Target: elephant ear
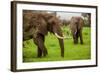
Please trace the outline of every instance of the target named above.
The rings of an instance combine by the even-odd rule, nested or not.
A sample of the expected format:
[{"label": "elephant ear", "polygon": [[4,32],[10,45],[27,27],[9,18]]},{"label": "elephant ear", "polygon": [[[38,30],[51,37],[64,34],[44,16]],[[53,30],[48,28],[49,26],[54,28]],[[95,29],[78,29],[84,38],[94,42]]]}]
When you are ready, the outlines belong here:
[{"label": "elephant ear", "polygon": [[[53,27],[52,23],[53,19],[52,21],[53,14],[47,13],[43,13],[41,14],[44,20],[42,20],[42,23],[44,23],[44,25],[42,25],[43,29],[45,29],[47,31],[53,32],[52,31],[53,28],[52,25]],[[46,26],[46,29],[45,28]],[[42,29],[41,28],[41,30],[42,30]],[[47,32],[46,31],[46,33],[47,33]]]},{"label": "elephant ear", "polygon": [[45,19],[48,24],[51,24],[54,20],[55,22],[55,18],[56,16],[54,14],[50,13],[42,13],[43,18]]},{"label": "elephant ear", "polygon": [[33,29],[37,29],[39,31],[36,33],[39,33],[43,35],[46,35],[47,33],[47,24],[45,20],[41,14],[39,13],[35,14],[34,14],[31,19],[30,24],[31,25],[33,26]]},{"label": "elephant ear", "polygon": [[76,17],[72,17],[70,21],[70,28],[72,33],[76,34],[77,32],[77,27],[78,25],[76,24],[77,20]]},{"label": "elephant ear", "polygon": [[47,28],[47,24],[46,20],[42,17],[40,18],[39,19],[39,25],[38,30],[39,28],[39,33],[43,34],[41,35],[46,35],[48,32]]},{"label": "elephant ear", "polygon": [[80,16],[79,24],[80,24],[78,28],[78,29],[82,29],[84,25],[84,21]]}]

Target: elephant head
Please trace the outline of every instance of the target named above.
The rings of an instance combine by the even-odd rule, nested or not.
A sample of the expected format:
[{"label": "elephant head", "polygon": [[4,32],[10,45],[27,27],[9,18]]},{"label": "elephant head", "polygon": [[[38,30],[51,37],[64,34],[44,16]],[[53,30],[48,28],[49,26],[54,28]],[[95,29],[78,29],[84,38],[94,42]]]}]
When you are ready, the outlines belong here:
[{"label": "elephant head", "polygon": [[84,20],[80,17],[72,17],[70,21],[70,27],[72,34],[74,42],[74,44],[77,44],[78,42],[78,37],[80,37],[80,43],[83,44],[82,29],[84,24]]},{"label": "elephant head", "polygon": [[47,53],[47,50],[44,44],[45,36],[45,34],[46,36],[48,32],[51,32],[52,33],[58,38],[61,50],[61,56],[64,57],[64,44],[63,39],[67,37],[65,37],[63,36],[60,25],[61,23],[58,17],[55,15],[51,13],[46,13],[36,12],[38,13],[35,12],[31,13],[33,12],[28,12],[30,13],[23,14],[23,20],[24,18],[23,23],[23,32],[24,30],[23,35],[23,39],[26,40],[34,38],[33,39],[38,48],[38,56],[42,56],[42,53],[45,57]]},{"label": "elephant head", "polygon": [[59,19],[59,18],[56,17],[56,15],[50,14],[43,14],[44,17],[47,23],[47,30],[52,33],[58,38],[61,50],[61,56],[64,57],[64,44],[63,39],[67,38],[63,36],[61,29],[61,23]]}]

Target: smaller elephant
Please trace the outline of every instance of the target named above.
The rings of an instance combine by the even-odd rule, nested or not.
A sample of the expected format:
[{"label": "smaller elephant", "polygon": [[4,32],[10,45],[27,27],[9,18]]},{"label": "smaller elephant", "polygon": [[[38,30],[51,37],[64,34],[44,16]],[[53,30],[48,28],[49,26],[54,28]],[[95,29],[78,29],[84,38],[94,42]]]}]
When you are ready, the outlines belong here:
[{"label": "smaller elephant", "polygon": [[72,17],[70,21],[70,24],[69,24],[73,38],[74,44],[77,44],[78,43],[78,39],[80,36],[80,43],[83,44],[83,41],[82,30],[84,23],[84,19],[83,21],[82,17]]}]

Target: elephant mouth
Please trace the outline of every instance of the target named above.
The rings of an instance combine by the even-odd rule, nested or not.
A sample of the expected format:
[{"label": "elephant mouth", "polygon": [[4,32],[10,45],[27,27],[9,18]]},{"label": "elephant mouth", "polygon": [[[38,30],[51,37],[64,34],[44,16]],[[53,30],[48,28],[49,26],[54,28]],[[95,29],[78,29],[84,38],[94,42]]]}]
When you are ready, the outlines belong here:
[{"label": "elephant mouth", "polygon": [[63,36],[65,35],[61,36],[56,33],[55,32],[55,36],[60,39],[70,39],[72,37],[65,36]]}]

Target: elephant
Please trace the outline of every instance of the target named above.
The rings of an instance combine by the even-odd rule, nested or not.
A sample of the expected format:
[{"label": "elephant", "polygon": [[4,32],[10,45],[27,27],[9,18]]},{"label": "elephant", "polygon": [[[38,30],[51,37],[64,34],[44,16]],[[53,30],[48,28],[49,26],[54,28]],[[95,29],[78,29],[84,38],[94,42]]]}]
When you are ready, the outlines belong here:
[{"label": "elephant", "polygon": [[82,31],[84,23],[84,19],[83,21],[82,17],[78,16],[73,16],[70,21],[70,22],[69,26],[73,37],[73,40],[74,44],[78,44],[78,39],[80,36],[80,44],[83,44],[83,38]]},{"label": "elephant", "polygon": [[58,38],[60,47],[61,49],[61,57],[64,57],[64,43],[63,39],[67,38],[64,36],[63,37],[62,31],[60,25],[61,25],[61,21],[59,19],[56,15],[52,13],[42,12],[26,12],[28,13],[23,13],[23,41],[30,40],[28,39],[33,39],[34,42],[37,46],[37,57],[41,57],[44,56],[44,57],[48,55],[47,49],[44,44],[45,40],[45,37],[48,33],[49,32],[53,34]]}]

